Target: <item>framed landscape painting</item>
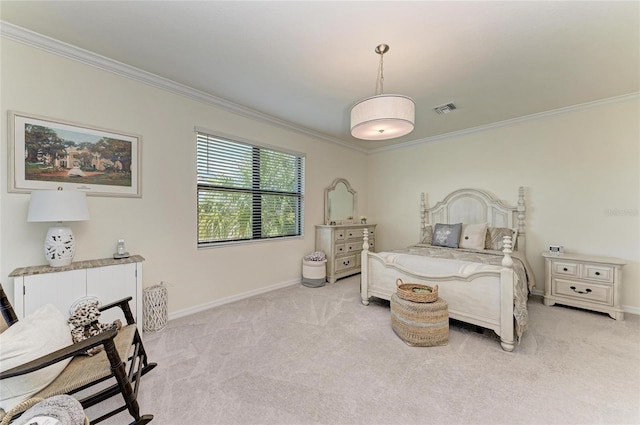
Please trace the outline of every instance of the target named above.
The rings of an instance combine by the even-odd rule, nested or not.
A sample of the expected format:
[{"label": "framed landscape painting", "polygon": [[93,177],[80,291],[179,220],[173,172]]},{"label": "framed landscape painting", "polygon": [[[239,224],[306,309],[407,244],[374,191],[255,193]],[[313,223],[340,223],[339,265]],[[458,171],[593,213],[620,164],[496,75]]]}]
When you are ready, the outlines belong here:
[{"label": "framed landscape painting", "polygon": [[59,188],[85,191],[88,195],[134,197],[141,197],[140,165],[141,137],[54,119],[29,115],[17,112],[9,112],[9,177],[10,181],[9,190],[13,192],[26,192],[36,189],[55,189]]}]

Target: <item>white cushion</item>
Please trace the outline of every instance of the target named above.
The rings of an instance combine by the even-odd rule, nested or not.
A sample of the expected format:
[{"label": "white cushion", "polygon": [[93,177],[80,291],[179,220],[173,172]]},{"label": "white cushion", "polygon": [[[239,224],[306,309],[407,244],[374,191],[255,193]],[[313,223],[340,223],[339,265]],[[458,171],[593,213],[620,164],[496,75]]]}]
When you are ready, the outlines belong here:
[{"label": "white cushion", "polygon": [[[69,327],[64,316],[51,303],[41,307],[0,334],[0,371],[5,371],[33,360],[72,344],[72,340]],[[71,360],[69,359],[55,364],[35,372],[24,375],[2,380],[0,384],[0,407],[6,412],[21,402],[29,398],[44,388],[58,376]]]},{"label": "white cushion", "polygon": [[481,250],[485,249],[485,242],[487,230],[487,223],[483,223],[479,224],[463,224],[460,239],[459,246],[460,248]]}]

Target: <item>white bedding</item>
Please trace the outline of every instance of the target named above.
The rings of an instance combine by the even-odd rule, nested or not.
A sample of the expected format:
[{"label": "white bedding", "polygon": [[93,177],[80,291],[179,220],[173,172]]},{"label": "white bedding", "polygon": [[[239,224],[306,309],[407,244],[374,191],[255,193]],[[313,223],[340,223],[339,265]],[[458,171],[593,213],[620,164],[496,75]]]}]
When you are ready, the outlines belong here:
[{"label": "white bedding", "polygon": [[393,263],[406,268],[416,273],[432,276],[445,276],[456,275],[466,277],[473,273],[486,270],[495,271],[501,270],[500,266],[470,262],[461,260],[437,258],[433,258],[409,254],[390,252],[382,252],[378,254],[387,262]]}]

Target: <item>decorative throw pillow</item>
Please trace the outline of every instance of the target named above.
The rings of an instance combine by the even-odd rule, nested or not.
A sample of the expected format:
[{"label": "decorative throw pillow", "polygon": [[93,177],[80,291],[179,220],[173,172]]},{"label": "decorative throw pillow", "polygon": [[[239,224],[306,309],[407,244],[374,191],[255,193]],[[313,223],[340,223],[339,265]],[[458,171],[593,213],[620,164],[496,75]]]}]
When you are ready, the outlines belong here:
[{"label": "decorative throw pillow", "polygon": [[[41,307],[0,334],[0,371],[5,371],[33,360],[72,344],[72,339],[69,327],[64,316],[51,303]],[[47,386],[58,376],[71,360],[70,358],[40,370],[25,375],[4,379],[0,387],[0,407],[6,412],[21,402],[29,398]]]},{"label": "decorative throw pillow", "polygon": [[460,239],[459,246],[460,248],[481,250],[485,250],[485,242],[487,231],[487,223],[483,223],[479,224],[463,224]]},{"label": "decorative throw pillow", "polygon": [[459,245],[460,235],[462,227],[462,223],[452,224],[448,224],[436,223],[433,231],[432,246],[438,246],[454,248],[458,248]]},{"label": "decorative throw pillow", "polygon": [[517,229],[504,228],[500,227],[488,227],[486,232],[485,249],[494,250],[503,250],[503,236],[512,236],[513,244],[514,248],[517,238]]},{"label": "decorative throw pillow", "polygon": [[421,242],[419,243],[427,245],[431,245],[433,237],[433,227],[430,225],[426,225],[423,230],[423,237]]}]

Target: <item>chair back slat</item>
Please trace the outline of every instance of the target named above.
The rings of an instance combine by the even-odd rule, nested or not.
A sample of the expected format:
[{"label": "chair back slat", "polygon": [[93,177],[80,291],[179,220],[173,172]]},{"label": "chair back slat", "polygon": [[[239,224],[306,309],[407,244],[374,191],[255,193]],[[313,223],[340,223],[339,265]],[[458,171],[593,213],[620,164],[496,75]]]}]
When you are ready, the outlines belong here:
[{"label": "chair back slat", "polygon": [[0,332],[4,331],[4,330],[18,321],[17,316],[1,284],[0,285],[0,311],[3,320],[0,320]]}]

